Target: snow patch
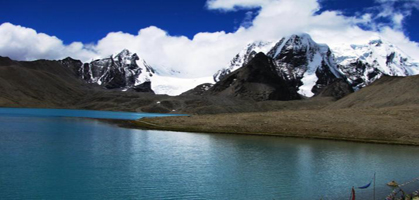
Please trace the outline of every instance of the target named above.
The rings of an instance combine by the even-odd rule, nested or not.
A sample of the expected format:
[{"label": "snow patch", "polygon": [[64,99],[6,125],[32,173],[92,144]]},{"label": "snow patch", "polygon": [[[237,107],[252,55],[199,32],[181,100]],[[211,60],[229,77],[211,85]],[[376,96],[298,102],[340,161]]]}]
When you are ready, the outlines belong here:
[{"label": "snow patch", "polygon": [[155,75],[150,78],[151,82],[151,87],[153,91],[157,94],[166,94],[172,96],[176,96],[182,94],[182,93],[194,88],[198,85],[205,83],[209,83],[213,84],[214,82],[213,77],[193,78],[192,79],[184,78],[171,77],[165,76]]},{"label": "snow patch", "polygon": [[314,94],[312,91],[313,86],[315,85],[318,79],[318,78],[315,73],[313,74],[306,73],[302,79],[301,80],[303,84],[303,85],[299,87],[298,93],[303,96],[307,97],[311,97],[315,95]]},{"label": "snow patch", "polygon": [[316,74],[316,70],[321,66],[323,58],[320,53],[321,52],[317,52],[317,53],[313,55],[312,61],[308,63],[307,70],[304,74],[302,79],[301,80],[302,84],[299,88],[298,93],[306,97],[311,97],[315,95],[312,91],[313,87],[315,86],[318,79],[317,75]]}]

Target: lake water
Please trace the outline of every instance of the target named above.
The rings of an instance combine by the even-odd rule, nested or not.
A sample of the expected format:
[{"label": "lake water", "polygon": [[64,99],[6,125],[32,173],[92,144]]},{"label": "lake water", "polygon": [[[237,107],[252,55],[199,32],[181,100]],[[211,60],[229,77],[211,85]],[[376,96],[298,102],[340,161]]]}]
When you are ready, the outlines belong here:
[{"label": "lake water", "polygon": [[[270,199],[349,199],[351,187],[364,185],[370,182],[375,171],[377,175],[376,182],[377,199],[382,199],[392,190],[384,184],[392,180],[400,182],[408,181],[419,176],[419,147],[370,144],[318,140],[230,135],[138,130],[122,128],[95,120],[66,117],[51,117],[64,115],[67,110],[43,110],[40,115],[33,113],[27,115],[20,109],[0,110],[0,199]],[[372,187],[364,190],[357,190],[357,199],[372,199]],[[406,190],[419,189],[419,184],[413,185]]]}]

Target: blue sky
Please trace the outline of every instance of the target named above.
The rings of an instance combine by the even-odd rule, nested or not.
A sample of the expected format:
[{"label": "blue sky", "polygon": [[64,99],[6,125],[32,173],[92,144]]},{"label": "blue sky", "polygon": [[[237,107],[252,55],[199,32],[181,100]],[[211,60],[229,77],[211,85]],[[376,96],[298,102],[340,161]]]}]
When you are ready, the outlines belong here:
[{"label": "blue sky", "polygon": [[230,32],[235,31],[239,26],[245,16],[247,11],[242,10],[237,12],[210,11],[205,8],[206,0],[200,0],[109,0],[103,1],[91,0],[85,1],[75,0],[71,1],[53,0],[0,0],[5,8],[0,13],[0,22],[7,22],[33,28],[38,31],[56,36],[68,43],[75,41],[87,42],[94,42],[106,36],[107,33],[114,31],[121,31],[136,34],[139,29],[151,26],[156,26],[167,31],[172,35],[184,35],[191,38],[197,33],[202,32],[213,32],[223,30]]},{"label": "blue sky", "polygon": [[198,77],[211,75],[228,64],[231,59],[248,43],[256,40],[277,41],[287,35],[304,32],[310,34],[316,42],[328,44],[332,49],[343,44],[364,44],[373,38],[379,37],[394,44],[414,59],[419,60],[419,29],[417,25],[419,18],[419,0],[413,0],[127,0],[123,1],[113,0],[98,1],[94,0],[83,1],[79,0],[68,1],[62,0],[0,0],[1,9],[0,16],[0,55],[10,57],[15,60],[60,59],[70,56],[85,62],[117,53],[125,48],[135,52],[152,66],[162,71],[176,70],[187,76]]},{"label": "blue sky", "polygon": [[[3,9],[0,13],[0,23],[6,22],[32,28],[40,32],[56,36],[68,44],[74,41],[80,41],[84,43],[91,43],[105,37],[108,32],[121,31],[134,34],[140,29],[150,26],[156,26],[167,31],[172,35],[182,35],[192,38],[196,33],[222,31],[233,32],[239,27],[249,10],[255,12],[259,9],[239,10],[231,12],[208,10],[206,6],[206,0],[127,0],[123,1],[115,0],[108,0],[104,1],[92,0],[85,1],[81,0],[66,1],[62,0],[0,0]],[[321,12],[327,10],[339,10],[345,15],[351,16],[357,13],[362,13],[378,5],[372,0],[321,0]],[[413,41],[419,41],[419,28],[417,24],[419,17],[418,10],[414,10],[412,14],[405,19],[405,32]]]}]

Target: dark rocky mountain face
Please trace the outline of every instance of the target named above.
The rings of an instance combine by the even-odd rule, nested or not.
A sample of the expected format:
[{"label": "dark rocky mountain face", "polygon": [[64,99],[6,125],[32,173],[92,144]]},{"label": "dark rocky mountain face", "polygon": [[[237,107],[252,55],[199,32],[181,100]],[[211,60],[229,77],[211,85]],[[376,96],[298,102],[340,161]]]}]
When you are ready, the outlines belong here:
[{"label": "dark rocky mountain face", "polygon": [[129,52],[128,50],[124,50],[116,55],[108,58],[100,59],[87,63],[83,64],[79,61],[76,61],[70,58],[66,58],[60,62],[72,70],[80,78],[88,83],[94,83],[109,89],[119,89],[126,90],[130,89],[134,91],[148,92],[152,92],[151,88],[150,79],[153,75],[154,71],[143,59],[139,58],[137,54]]},{"label": "dark rocky mountain face", "polygon": [[59,61],[63,66],[65,66],[71,70],[76,77],[81,77],[81,68],[83,64],[80,60],[76,60],[70,57],[68,57],[64,59]]},{"label": "dark rocky mountain face", "polygon": [[335,100],[338,100],[354,92],[354,91],[351,85],[344,79],[335,79],[334,81],[327,84],[321,91],[317,96],[326,97],[331,97]]},{"label": "dark rocky mountain face", "polygon": [[273,60],[262,53],[258,53],[251,61],[241,68],[226,76],[218,82],[206,92],[203,94],[208,95],[215,95],[235,97],[247,99],[251,99],[256,101],[271,100],[291,100],[300,99],[295,86],[291,84],[276,73],[276,67],[273,62]]},{"label": "dark rocky mountain face", "polygon": [[137,92],[143,92],[150,93],[154,93],[152,89],[151,88],[151,82],[148,81],[143,83],[142,84],[131,87],[129,90]]},{"label": "dark rocky mountain face", "polygon": [[383,74],[380,70],[374,67],[373,67],[369,64],[359,60],[356,60],[356,61],[349,63],[346,65],[338,65],[339,70],[346,75],[347,78],[353,88],[358,89],[362,88],[370,84],[381,77]]},{"label": "dark rocky mountain face", "polygon": [[331,51],[328,46],[315,43],[308,34],[301,34],[299,35],[293,35],[289,37],[285,37],[280,40],[274,45],[271,43],[264,43],[260,42],[248,45],[245,51],[240,52],[231,62],[234,67],[230,67],[220,71],[214,75],[214,79],[219,81],[233,71],[240,68],[239,65],[243,64],[243,66],[251,60],[258,51],[265,51],[267,56],[271,58],[274,64],[274,72],[289,84],[296,88],[299,94],[305,97],[311,97],[319,94],[327,86],[338,79],[344,78],[339,72]]},{"label": "dark rocky mountain face", "polygon": [[247,47],[237,54],[231,61],[228,67],[224,68],[220,70],[215,74],[213,76],[215,82],[219,81],[224,77],[233,71],[241,67],[249,62],[257,53],[262,52],[266,54],[269,50],[271,47],[273,43],[269,42],[265,42],[259,41],[261,42],[256,42],[248,44]]},{"label": "dark rocky mountain face", "polygon": [[314,42],[309,35],[303,34],[301,35],[292,35],[291,37],[282,39],[275,45],[276,46],[267,53],[269,57],[273,58],[278,73],[292,83],[298,88],[299,94],[308,97],[319,94],[322,90],[324,88],[328,85],[341,77],[337,71],[336,65],[333,60],[329,47],[325,45],[320,45]]}]

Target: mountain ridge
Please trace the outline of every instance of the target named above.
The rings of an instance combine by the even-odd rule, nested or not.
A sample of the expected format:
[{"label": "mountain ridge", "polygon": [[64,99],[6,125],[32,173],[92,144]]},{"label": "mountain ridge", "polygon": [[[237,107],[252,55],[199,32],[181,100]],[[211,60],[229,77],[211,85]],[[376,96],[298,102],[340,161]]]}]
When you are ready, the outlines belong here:
[{"label": "mountain ridge", "polygon": [[[232,59],[229,66],[220,70],[214,74],[214,80],[218,81],[224,76],[238,69],[257,53],[262,52],[275,60],[278,67],[278,73],[281,73],[298,86],[302,96],[311,97],[320,93],[323,88],[339,79],[343,78],[352,86],[353,90],[357,90],[370,84],[379,78],[383,75],[398,76],[411,76],[419,73],[419,63],[404,53],[394,45],[379,39],[371,40],[368,44],[362,45],[349,45],[352,51],[345,48],[330,48],[325,44],[319,44],[313,41],[308,34],[295,34],[290,36],[284,37],[272,46],[272,42],[264,42],[258,41],[254,43],[250,43]],[[301,53],[290,53],[297,50]],[[315,67],[309,65],[314,63]],[[308,52],[308,55],[303,54]],[[271,48],[270,50],[265,50]]]}]

